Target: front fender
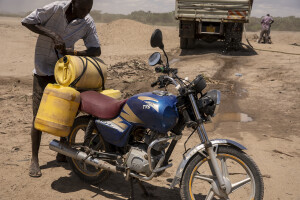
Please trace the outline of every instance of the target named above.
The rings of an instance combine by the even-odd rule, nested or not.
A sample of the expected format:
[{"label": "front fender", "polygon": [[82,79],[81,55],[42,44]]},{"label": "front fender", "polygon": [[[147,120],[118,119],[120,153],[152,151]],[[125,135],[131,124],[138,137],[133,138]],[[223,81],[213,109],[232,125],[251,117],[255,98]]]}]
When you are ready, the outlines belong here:
[{"label": "front fender", "polygon": [[[190,150],[184,155],[183,159],[180,164],[178,168],[176,174],[170,187],[172,189],[178,184],[180,183],[184,170],[185,169],[187,164],[192,157],[197,153],[199,153],[204,156],[207,157],[207,155],[203,153],[205,151],[205,147],[204,144],[199,144]],[[233,146],[240,149],[241,150],[246,150],[246,148],[242,145],[234,141],[226,139],[218,139],[214,140],[210,140],[214,148],[215,147],[219,145],[224,145]]]}]

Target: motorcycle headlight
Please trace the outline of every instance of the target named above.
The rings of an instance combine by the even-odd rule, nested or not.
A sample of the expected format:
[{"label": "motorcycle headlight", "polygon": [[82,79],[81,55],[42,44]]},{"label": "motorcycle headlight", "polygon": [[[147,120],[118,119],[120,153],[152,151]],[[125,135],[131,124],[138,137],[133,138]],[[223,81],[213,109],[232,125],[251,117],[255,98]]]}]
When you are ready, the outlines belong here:
[{"label": "motorcycle headlight", "polygon": [[216,90],[212,90],[208,92],[199,100],[199,110],[201,110],[206,116],[210,116],[214,117],[217,113],[219,108],[219,106],[221,99],[221,95],[220,91]]}]

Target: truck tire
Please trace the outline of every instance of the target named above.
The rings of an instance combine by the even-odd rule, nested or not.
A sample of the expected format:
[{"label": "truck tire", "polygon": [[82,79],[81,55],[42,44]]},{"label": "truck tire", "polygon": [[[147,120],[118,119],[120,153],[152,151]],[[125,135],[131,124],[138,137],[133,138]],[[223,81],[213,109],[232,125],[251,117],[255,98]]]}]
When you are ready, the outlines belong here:
[{"label": "truck tire", "polygon": [[183,49],[187,49],[188,45],[188,39],[186,38],[180,37],[180,48]]},{"label": "truck tire", "polygon": [[239,49],[241,45],[243,32],[243,28],[244,24],[242,23],[229,23],[226,25],[225,34],[225,44],[227,49],[239,50],[237,49]]},{"label": "truck tire", "polygon": [[187,47],[189,49],[193,49],[195,46],[196,39],[192,38],[188,38]]}]

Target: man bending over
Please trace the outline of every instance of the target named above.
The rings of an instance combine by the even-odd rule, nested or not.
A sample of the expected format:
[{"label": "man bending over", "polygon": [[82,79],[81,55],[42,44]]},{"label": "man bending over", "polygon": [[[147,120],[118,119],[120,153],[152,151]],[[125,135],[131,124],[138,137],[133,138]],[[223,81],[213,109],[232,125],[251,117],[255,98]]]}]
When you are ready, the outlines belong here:
[{"label": "man bending over", "polygon": [[[48,83],[55,83],[54,72],[54,68],[56,63],[59,58],[65,55],[92,56],[100,56],[101,53],[100,44],[93,19],[89,14],[93,5],[93,0],[70,0],[68,1],[57,1],[36,10],[22,20],[22,25],[23,25],[33,32],[39,34],[35,49],[35,67],[33,71],[34,76],[33,81],[33,122],[37,113],[44,90]],[[29,171],[29,175],[33,177],[40,177],[42,174],[40,169],[38,155],[41,139],[42,132],[34,128],[32,124],[31,134],[32,148],[32,156]],[[87,49],[83,51],[76,51],[74,48],[75,43],[82,38]],[[64,155],[58,154],[56,160],[61,161],[65,159]]]}]

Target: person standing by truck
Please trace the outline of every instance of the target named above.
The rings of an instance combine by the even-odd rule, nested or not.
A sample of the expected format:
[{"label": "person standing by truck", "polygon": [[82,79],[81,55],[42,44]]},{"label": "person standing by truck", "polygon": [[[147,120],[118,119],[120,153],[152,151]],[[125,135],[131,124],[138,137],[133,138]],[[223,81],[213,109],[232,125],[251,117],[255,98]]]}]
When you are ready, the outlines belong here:
[{"label": "person standing by truck", "polygon": [[[57,1],[36,10],[22,20],[22,25],[24,26],[33,32],[39,34],[36,45],[35,52],[35,65],[33,83],[33,123],[37,113],[44,90],[48,83],[55,83],[54,72],[54,68],[58,58],[65,55],[88,56],[100,56],[101,53],[100,44],[93,19],[89,14],[93,5],[93,0],[70,0],[68,1]],[[42,132],[38,130],[32,125],[31,133],[32,149],[32,156],[28,174],[32,177],[40,177],[42,174],[40,169],[38,155],[41,139]],[[83,51],[76,51],[74,48],[75,43],[82,38],[87,49]],[[60,162],[64,157],[59,153],[56,158]]]},{"label": "person standing by truck", "polygon": [[268,14],[262,18],[261,23],[262,29],[260,35],[260,37],[258,43],[261,43],[263,39],[264,43],[271,43],[270,30],[271,32],[271,24],[275,22],[274,21],[272,17],[271,18],[270,14]]}]

